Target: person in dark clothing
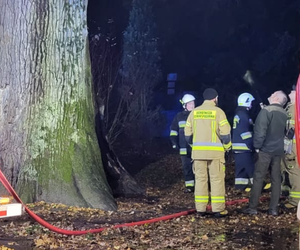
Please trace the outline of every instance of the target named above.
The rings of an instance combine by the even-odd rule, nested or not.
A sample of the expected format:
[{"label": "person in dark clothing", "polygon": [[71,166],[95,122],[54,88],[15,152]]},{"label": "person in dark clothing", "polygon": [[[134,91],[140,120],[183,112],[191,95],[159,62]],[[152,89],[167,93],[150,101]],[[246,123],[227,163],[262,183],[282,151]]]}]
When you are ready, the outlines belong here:
[{"label": "person in dark clothing", "polygon": [[278,206],[281,190],[281,171],[280,166],[284,151],[284,144],[285,128],[288,117],[286,112],[283,108],[287,101],[287,95],[282,91],[275,91],[268,99],[270,105],[263,108],[260,112],[255,122],[254,131],[254,136],[253,145],[258,155],[258,159],[255,165],[253,184],[251,191],[248,208],[243,209],[242,213],[255,215],[257,212],[257,208],[262,189],[265,176],[270,166],[271,182],[272,187],[271,192],[271,199],[269,205],[269,215],[278,216]]},{"label": "person in dark clothing", "polygon": [[185,192],[188,193],[194,192],[194,174],[192,168],[191,149],[190,145],[186,141],[184,131],[186,121],[190,113],[195,107],[195,97],[189,94],[185,94],[182,99],[181,102],[183,106],[184,111],[178,113],[173,120],[171,125],[170,132],[170,137],[173,148],[179,151],[181,158],[184,176],[185,182]]},{"label": "person in dark clothing", "polygon": [[249,187],[253,182],[254,163],[253,156],[253,150],[254,152],[253,143],[253,136],[252,138],[253,130],[253,121],[250,119],[249,112],[252,106],[252,101],[255,101],[254,97],[248,93],[242,93],[238,98],[238,107],[237,107],[233,122],[232,147],[235,163],[235,188],[239,190],[244,190],[248,192],[251,190]]}]

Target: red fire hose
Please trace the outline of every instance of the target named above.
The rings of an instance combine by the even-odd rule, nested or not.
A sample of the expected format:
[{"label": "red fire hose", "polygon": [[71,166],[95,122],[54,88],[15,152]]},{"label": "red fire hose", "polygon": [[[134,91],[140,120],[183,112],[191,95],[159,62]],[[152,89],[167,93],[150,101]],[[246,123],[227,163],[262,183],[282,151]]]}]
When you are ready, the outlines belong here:
[{"label": "red fire hose", "polygon": [[[296,97],[295,104],[296,108],[295,113],[295,124],[296,148],[297,153],[295,154],[298,156],[300,155],[300,129],[299,131],[300,127],[300,107],[300,75],[299,75],[296,88]],[[298,157],[297,158],[299,168],[300,166],[300,157]]]},{"label": "red fire hose", "polygon": [[[127,223],[111,226],[113,227],[104,227],[95,229],[91,229],[82,231],[74,231],[62,229],[54,226],[50,224],[41,218],[29,209],[22,201],[18,196],[0,169],[0,180],[9,193],[13,196],[15,200],[23,205],[27,213],[35,220],[41,225],[56,233],[67,235],[81,235],[91,233],[99,233],[106,229],[111,228],[115,228],[130,227],[138,225],[148,224],[160,221],[164,221],[194,213],[197,212],[193,209],[173,214],[160,217],[142,221]],[[238,199],[240,200],[227,201],[226,204],[227,206],[242,203],[248,202],[248,199]],[[262,197],[261,200],[267,200],[267,197]],[[207,206],[208,210],[210,210],[212,206]]]}]

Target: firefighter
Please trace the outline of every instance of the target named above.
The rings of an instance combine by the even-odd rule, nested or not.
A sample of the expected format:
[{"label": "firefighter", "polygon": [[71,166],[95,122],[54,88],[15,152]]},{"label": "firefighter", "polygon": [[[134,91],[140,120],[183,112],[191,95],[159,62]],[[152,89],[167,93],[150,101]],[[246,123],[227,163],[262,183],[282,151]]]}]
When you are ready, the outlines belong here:
[{"label": "firefighter", "polygon": [[184,176],[185,184],[185,193],[190,193],[194,192],[194,174],[192,169],[191,148],[189,144],[185,140],[184,130],[187,118],[190,113],[195,107],[195,97],[190,94],[185,94],[180,102],[181,102],[184,109],[183,111],[178,113],[173,120],[171,125],[170,132],[170,137],[173,148],[179,151],[181,158]]},{"label": "firefighter", "polygon": [[193,170],[195,175],[195,204],[197,212],[201,215],[206,215],[206,208],[209,201],[208,181],[210,182],[211,192],[211,196],[210,198],[213,212],[215,217],[224,217],[229,213],[225,208],[225,162],[224,151],[229,151],[231,148],[230,126],[223,110],[217,107],[218,98],[218,94],[216,90],[208,87],[203,93],[204,101],[202,105],[194,109],[188,117],[185,129],[185,134],[187,142],[192,145]]},{"label": "firefighter", "polygon": [[296,147],[295,130],[295,99],[296,91],[293,89],[289,95],[290,102],[287,106],[286,110],[288,115],[288,118],[286,128],[286,133],[284,142],[285,146],[285,154],[283,160],[285,171],[287,173],[291,189],[290,189],[288,202],[284,205],[286,209],[296,208],[300,199],[300,169],[297,163]]},{"label": "firefighter", "polygon": [[247,93],[242,93],[238,98],[238,107],[237,107],[233,122],[232,144],[232,148],[235,161],[235,188],[239,190],[244,190],[248,192],[250,191],[249,185],[251,185],[253,181],[254,161],[252,153],[253,149],[253,140],[252,136],[253,132],[253,121],[250,119],[249,112],[252,106],[252,103],[255,99],[251,94]]}]

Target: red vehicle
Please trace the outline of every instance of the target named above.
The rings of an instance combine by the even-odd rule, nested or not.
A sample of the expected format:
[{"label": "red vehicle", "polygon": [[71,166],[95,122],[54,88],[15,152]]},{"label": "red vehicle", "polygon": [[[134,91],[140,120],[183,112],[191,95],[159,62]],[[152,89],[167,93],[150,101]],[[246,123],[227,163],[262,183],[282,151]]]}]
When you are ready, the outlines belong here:
[{"label": "red vehicle", "polygon": [[[300,75],[299,75],[296,88],[296,103],[295,122],[295,126],[296,142],[297,156],[300,156]],[[300,168],[300,157],[297,157],[298,165]]]},{"label": "red vehicle", "polygon": [[[300,75],[299,75],[296,88],[296,103],[295,122],[295,126],[296,140],[296,144],[297,156],[300,156]],[[300,219],[300,203],[299,201],[297,212],[297,217],[299,221]],[[300,157],[297,157],[298,165],[300,168]],[[299,235],[299,240],[300,238],[300,233]]]}]

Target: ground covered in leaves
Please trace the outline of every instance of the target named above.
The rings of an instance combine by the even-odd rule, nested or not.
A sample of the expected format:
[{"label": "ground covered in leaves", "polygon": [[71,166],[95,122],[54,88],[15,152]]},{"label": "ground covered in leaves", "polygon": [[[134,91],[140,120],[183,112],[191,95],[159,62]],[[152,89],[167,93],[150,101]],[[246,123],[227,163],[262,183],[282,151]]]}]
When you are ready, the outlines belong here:
[{"label": "ground covered in leaves", "polygon": [[[283,210],[281,216],[277,217],[268,216],[265,211],[269,202],[261,202],[261,212],[256,216],[245,216],[238,212],[246,204],[241,204],[228,207],[230,214],[227,218],[217,219],[209,216],[201,217],[195,213],[165,221],[150,223],[138,226],[113,229],[112,225],[151,219],[187,210],[194,209],[194,203],[193,194],[185,194],[180,161],[179,156],[175,154],[168,154],[145,167],[134,177],[146,189],[146,196],[132,199],[117,198],[118,212],[106,212],[95,209],[86,209],[66,206],[59,204],[47,204],[43,202],[28,205],[34,212],[53,225],[70,230],[85,230],[94,228],[107,227],[102,233],[77,236],[67,236],[51,232],[37,223],[26,214],[17,218],[9,218],[0,220],[0,250],[9,249],[23,250],[32,249],[115,249],[125,250],[146,249],[180,249],[185,250],[206,249],[298,249],[299,225],[296,219],[295,211],[287,212]],[[245,198],[249,195],[235,192],[233,188],[233,166],[228,166],[226,172],[227,200],[232,200]],[[269,196],[268,192],[264,196]]]}]

